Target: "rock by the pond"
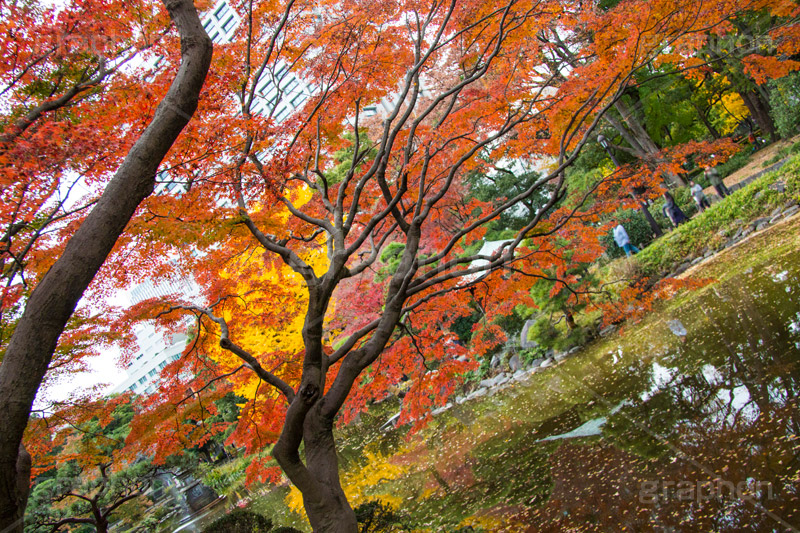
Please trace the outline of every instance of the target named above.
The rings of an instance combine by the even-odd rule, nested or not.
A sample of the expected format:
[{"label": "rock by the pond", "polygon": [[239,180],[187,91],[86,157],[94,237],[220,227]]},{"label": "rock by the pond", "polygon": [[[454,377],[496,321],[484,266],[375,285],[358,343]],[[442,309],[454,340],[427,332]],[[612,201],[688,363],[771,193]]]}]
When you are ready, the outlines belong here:
[{"label": "rock by the pond", "polygon": [[754,220],[750,225],[752,228],[756,228],[763,223],[768,221],[770,219],[767,217],[762,217]]},{"label": "rock by the pond", "polygon": [[769,224],[773,224],[783,216],[783,215],[780,211],[778,214],[771,217],[769,221]]},{"label": "rock by the pond", "polygon": [[785,190],[785,182],[781,181],[776,181],[768,186],[769,189],[775,190],[779,192],[784,192]]},{"label": "rock by the pond", "polygon": [[440,407],[435,409],[431,411],[431,415],[433,416],[437,416],[443,413],[448,410],[448,406],[442,406]]},{"label": "rock by the pond", "polygon": [[613,333],[617,330],[617,326],[613,324],[612,324],[608,326],[599,331],[599,336],[603,337],[607,336]]},{"label": "rock by the pond", "polygon": [[678,319],[673,319],[666,322],[671,332],[677,336],[683,337],[687,335],[688,333],[685,327],[682,322]]},{"label": "rock by the pond", "polygon": [[775,216],[780,214],[782,210],[782,208],[780,207],[776,207],[770,214],[770,218],[775,217]]},{"label": "rock by the pond", "polygon": [[769,222],[767,221],[765,221],[756,226],[756,231],[760,231],[768,227],[769,226]]},{"label": "rock by the pond", "polygon": [[555,363],[554,359],[551,358],[546,360],[540,365],[540,368],[547,368],[554,365]]},{"label": "rock by the pond", "polygon": [[574,354],[581,350],[581,346],[575,346],[568,350],[567,354],[570,355]]},{"label": "rock by the pond", "polygon": [[800,206],[796,205],[793,205],[793,206],[787,209],[783,212],[783,217],[787,217],[791,216],[796,213],[800,210]]},{"label": "rock by the pond", "polygon": [[697,257],[691,261],[690,265],[695,265],[702,261],[703,259],[703,257]]},{"label": "rock by the pond", "polygon": [[543,358],[536,358],[531,361],[528,366],[530,368],[536,368],[540,366],[546,360]]},{"label": "rock by the pond", "polygon": [[560,352],[555,354],[553,359],[557,362],[563,361],[565,359],[569,356],[569,352]]},{"label": "rock by the pond", "polygon": [[502,362],[502,360],[500,356],[496,355],[494,355],[491,360],[490,363],[490,368],[495,368],[499,367]]},{"label": "rock by the pond", "polygon": [[488,393],[488,389],[486,388],[481,387],[472,392],[466,396],[465,400],[467,401],[476,398],[486,395]]},{"label": "rock by the pond", "polygon": [[688,269],[692,264],[691,262],[684,262],[678,266],[675,272],[675,275],[682,273]]},{"label": "rock by the pond", "polygon": [[513,374],[512,379],[516,381],[520,381],[524,380],[528,378],[530,374],[526,371],[522,369],[520,369]]},{"label": "rock by the pond", "polygon": [[509,367],[512,372],[516,372],[522,368],[522,363],[518,355],[514,354],[510,359],[508,363]]}]

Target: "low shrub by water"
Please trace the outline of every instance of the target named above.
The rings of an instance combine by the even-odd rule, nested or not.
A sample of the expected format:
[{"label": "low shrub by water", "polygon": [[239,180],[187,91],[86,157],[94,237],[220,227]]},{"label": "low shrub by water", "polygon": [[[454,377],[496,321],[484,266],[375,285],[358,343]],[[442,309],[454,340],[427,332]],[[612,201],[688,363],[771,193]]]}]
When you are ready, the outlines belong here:
[{"label": "low shrub by water", "polygon": [[258,533],[279,531],[272,529],[272,522],[268,519],[254,512],[242,509],[235,509],[226,515],[218,519],[204,529],[203,533]]}]

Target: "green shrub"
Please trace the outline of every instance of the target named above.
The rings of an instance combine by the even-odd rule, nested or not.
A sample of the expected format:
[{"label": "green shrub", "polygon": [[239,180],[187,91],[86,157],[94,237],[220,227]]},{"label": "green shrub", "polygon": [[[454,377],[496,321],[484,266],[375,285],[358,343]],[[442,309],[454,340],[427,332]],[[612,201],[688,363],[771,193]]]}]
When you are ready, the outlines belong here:
[{"label": "green shrub", "polygon": [[[547,316],[541,316],[528,328],[528,340],[536,342],[539,346],[539,350],[535,350],[537,352],[542,349],[546,350],[552,347],[559,334],[558,330],[553,326],[550,320]],[[539,354],[537,353],[533,353],[532,356]],[[531,357],[532,360],[537,357]]]},{"label": "green shrub", "polygon": [[214,490],[218,494],[229,496],[243,487],[246,475],[245,471],[252,461],[252,457],[241,457],[220,465],[215,465],[203,474],[202,483]]},{"label": "green shrub", "polygon": [[259,533],[278,530],[272,530],[272,522],[268,519],[254,512],[242,509],[235,509],[226,515],[216,520],[204,529],[202,533]]},{"label": "green shrub", "polygon": [[721,164],[716,167],[722,178],[726,177],[745,166],[749,162],[751,154],[750,150],[745,149],[738,152],[727,161]]},{"label": "green shrub", "polygon": [[547,350],[552,349],[556,351],[561,351],[566,350],[572,347],[585,344],[588,339],[588,332],[583,328],[579,326],[571,330],[564,325],[564,320],[562,319],[558,328],[553,324],[548,316],[541,316],[528,328],[528,339],[534,341],[539,345],[535,348],[522,351],[520,356],[527,362],[542,356]]},{"label": "green shrub", "polygon": [[781,137],[790,137],[795,134],[800,130],[800,73],[795,72],[782,78],[770,81],[770,101],[771,111],[777,131]]},{"label": "green shrub", "polygon": [[359,526],[359,533],[377,533],[405,531],[401,519],[390,507],[379,500],[374,500],[362,504],[355,508],[354,510]]}]

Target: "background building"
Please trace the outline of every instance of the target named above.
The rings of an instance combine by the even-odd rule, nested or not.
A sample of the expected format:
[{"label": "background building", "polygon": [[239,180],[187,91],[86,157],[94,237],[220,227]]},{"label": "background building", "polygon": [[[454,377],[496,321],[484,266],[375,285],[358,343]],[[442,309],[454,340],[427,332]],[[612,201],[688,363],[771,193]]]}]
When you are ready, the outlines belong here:
[{"label": "background building", "polygon": [[[130,391],[138,394],[149,395],[157,389],[160,372],[167,364],[178,359],[186,346],[189,322],[188,318],[181,331],[166,335],[149,323],[141,323],[134,328],[138,347],[136,355],[132,357],[125,370],[127,378],[111,392],[115,393]],[[133,288],[130,292],[130,304],[134,305],[144,300],[170,294],[193,295],[198,293],[196,285],[185,277],[180,279],[156,284],[149,280]]]}]

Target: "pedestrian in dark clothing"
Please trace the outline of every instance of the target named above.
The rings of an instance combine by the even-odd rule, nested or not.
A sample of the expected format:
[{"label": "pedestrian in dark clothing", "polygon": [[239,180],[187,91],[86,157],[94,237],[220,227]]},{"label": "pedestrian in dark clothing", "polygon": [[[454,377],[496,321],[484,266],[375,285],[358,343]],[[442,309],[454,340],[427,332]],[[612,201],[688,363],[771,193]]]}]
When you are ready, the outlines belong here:
[{"label": "pedestrian in dark clothing", "polygon": [[731,194],[727,188],[718,170],[714,167],[706,167],[705,172],[705,176],[717,192],[721,199]]},{"label": "pedestrian in dark clothing", "polygon": [[664,192],[663,195],[665,202],[663,209],[665,216],[670,220],[674,227],[686,222],[688,218],[677,205],[672,195],[668,192]]}]

